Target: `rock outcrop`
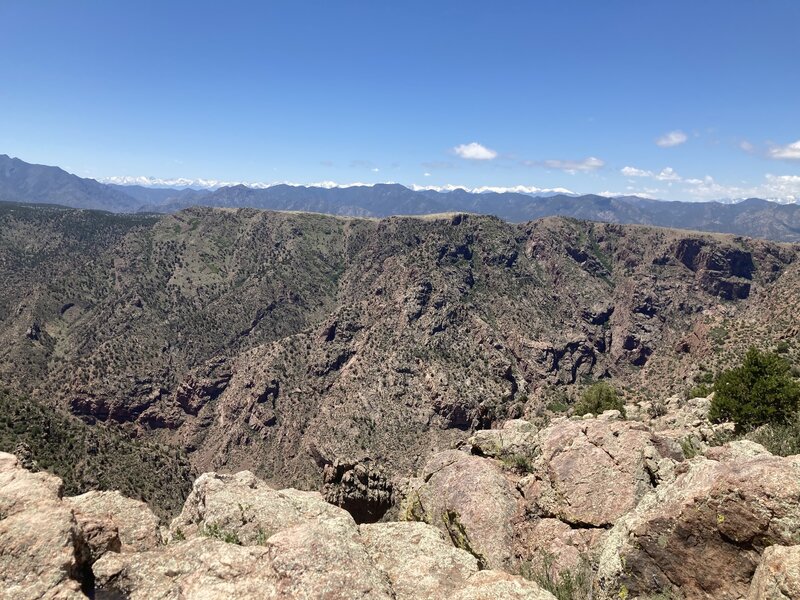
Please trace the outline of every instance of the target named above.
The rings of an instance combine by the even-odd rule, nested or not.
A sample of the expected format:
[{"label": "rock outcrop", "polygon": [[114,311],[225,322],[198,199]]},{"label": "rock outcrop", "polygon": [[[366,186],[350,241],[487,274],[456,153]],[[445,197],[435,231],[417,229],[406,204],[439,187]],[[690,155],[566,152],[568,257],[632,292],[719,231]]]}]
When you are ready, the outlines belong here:
[{"label": "rock outcrop", "polygon": [[483,571],[476,556],[454,546],[438,529],[424,523],[381,523],[359,526],[347,511],[327,503],[319,493],[274,489],[248,472],[231,475],[208,473],[198,478],[181,514],[171,523],[168,544],[161,543],[157,519],[146,505],[113,492],[94,492],[64,499],[60,479],[46,473],[29,473],[13,456],[0,453],[0,598],[21,600],[44,598],[74,600],[90,597],[125,598],[129,600],[234,598],[243,600],[258,599],[405,600],[451,598],[474,600],[499,597],[532,600],[553,600],[553,596],[531,581],[500,571]]},{"label": "rock outcrop", "polygon": [[403,511],[406,518],[420,520],[435,526],[445,533],[455,546],[471,553],[478,561],[482,568],[510,568],[513,563],[513,530],[512,523],[517,513],[517,502],[518,494],[498,463],[456,450],[452,450],[435,455],[423,468],[417,480],[410,482]]},{"label": "rock outcrop", "polygon": [[246,471],[234,475],[204,474],[197,480],[181,514],[171,524],[169,545],[138,553],[108,553],[94,564],[93,570],[99,590],[123,595],[131,600],[180,597],[191,598],[316,598],[347,599],[488,598],[495,594],[507,594],[509,598],[544,600],[553,598],[534,583],[506,573],[479,571],[478,561],[472,554],[454,547],[440,531],[424,523],[381,523],[358,526],[349,512],[325,502],[320,494],[293,490],[275,490]]},{"label": "rock outcrop", "polygon": [[109,524],[101,529],[108,530],[118,531],[120,546],[116,551],[131,552],[138,552],[153,549],[162,543],[159,527],[160,521],[144,502],[127,498],[117,491],[93,491],[77,496],[63,498],[65,502],[72,507],[77,519],[82,522],[97,521],[105,521]]},{"label": "rock outcrop", "polygon": [[84,536],[70,508],[61,501],[62,485],[59,479],[45,472],[31,473],[24,469],[13,455],[0,453],[0,592],[3,598],[23,600],[45,598],[71,599],[83,598],[81,587],[91,554]]},{"label": "rock outcrop", "polygon": [[794,600],[800,598],[800,546],[788,546],[774,545],[765,549],[752,581],[747,600]]},{"label": "rock outcrop", "polygon": [[539,440],[541,452],[532,467],[533,474],[521,481],[519,485],[528,503],[528,512],[547,518],[555,518],[574,527],[609,528],[620,517],[634,508],[645,494],[673,476],[674,462],[683,458],[680,446],[667,439],[652,434],[644,424],[622,421],[609,412],[607,416],[586,420],[559,420],[540,433]]},{"label": "rock outcrop", "polygon": [[658,488],[614,525],[603,548],[599,575],[606,590],[625,589],[632,595],[677,590],[693,598],[736,599],[746,594],[765,548],[775,544],[794,545],[800,543],[800,457],[776,458],[755,444],[736,442],[708,454],[715,458],[698,457],[680,465],[675,482]]}]

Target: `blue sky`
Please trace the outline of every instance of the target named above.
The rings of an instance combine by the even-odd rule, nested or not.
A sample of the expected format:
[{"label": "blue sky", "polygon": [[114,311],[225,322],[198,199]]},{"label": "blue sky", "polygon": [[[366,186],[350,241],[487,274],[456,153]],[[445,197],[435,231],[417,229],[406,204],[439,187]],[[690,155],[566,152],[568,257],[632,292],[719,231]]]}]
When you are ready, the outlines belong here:
[{"label": "blue sky", "polygon": [[701,199],[755,195],[800,200],[800,2],[793,0],[743,1],[473,2],[469,1],[353,2],[161,2],[0,0],[0,151],[33,163],[55,164],[88,177],[141,176],[253,182],[393,182],[430,186],[565,188],[578,192],[640,193],[668,199]]}]

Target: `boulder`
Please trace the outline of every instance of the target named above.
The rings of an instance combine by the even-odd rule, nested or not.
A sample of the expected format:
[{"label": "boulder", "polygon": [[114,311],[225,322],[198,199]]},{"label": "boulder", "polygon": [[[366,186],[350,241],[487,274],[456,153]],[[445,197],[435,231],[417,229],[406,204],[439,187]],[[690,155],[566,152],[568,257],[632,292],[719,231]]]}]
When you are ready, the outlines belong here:
[{"label": "boulder", "polygon": [[512,522],[517,513],[517,493],[497,462],[454,450],[438,453],[425,465],[418,480],[410,485],[401,515],[408,520],[422,520],[437,527],[447,534],[455,546],[466,550],[475,556],[482,568],[513,568],[513,531]]},{"label": "boulder", "polygon": [[159,529],[159,520],[146,503],[125,497],[119,491],[92,491],[78,496],[64,498],[65,502],[73,508],[77,519],[82,522],[87,522],[92,520],[109,522],[118,533],[121,547],[114,551],[134,552],[152,549],[161,543],[161,535]]},{"label": "boulder", "polygon": [[277,582],[277,598],[388,599],[393,597],[387,578],[374,564],[362,542],[354,521],[332,520],[322,517],[315,522],[306,523],[285,529],[271,537],[266,543]]},{"label": "boulder", "polygon": [[581,527],[573,527],[555,518],[533,519],[522,520],[515,528],[516,538],[516,550],[519,557],[529,565],[530,570],[539,571],[547,568],[555,580],[559,579],[562,572],[566,571],[575,572],[586,567],[587,560],[596,548],[600,547],[607,534],[607,530],[603,528]]},{"label": "boulder", "polygon": [[498,599],[509,600],[557,600],[550,592],[544,590],[535,583],[517,576],[514,576],[502,571],[492,570],[485,570],[477,573],[471,577],[468,586],[450,596],[450,600],[494,600]]},{"label": "boulder", "polygon": [[497,458],[503,460],[532,460],[538,451],[537,430],[535,426],[529,422],[519,419],[512,419],[504,423],[502,428],[479,430],[468,440],[472,453],[481,456]]},{"label": "boulder", "polygon": [[679,444],[653,434],[643,424],[618,420],[608,414],[597,418],[574,420],[558,420],[539,434],[541,453],[533,465],[533,474],[519,482],[519,487],[527,501],[529,513],[546,518],[556,518],[575,527],[610,527],[621,516],[634,508],[645,494],[672,477],[675,461],[683,459]]},{"label": "boulder", "polygon": [[659,593],[680,588],[682,594],[692,598],[737,599],[746,595],[764,549],[774,544],[795,545],[800,543],[800,456],[779,458],[759,451],[755,455],[751,444],[730,444],[714,454],[720,460],[698,457],[680,465],[675,482],[659,487],[614,526],[603,546],[599,569],[599,575],[603,588],[613,594],[624,588],[631,596]]},{"label": "boulder", "polygon": [[477,559],[468,552],[454,547],[449,539],[438,529],[421,522],[392,522],[362,525],[360,529],[363,541],[372,560],[388,577],[397,600],[407,600],[448,598],[466,585],[470,577],[479,571]]},{"label": "boulder", "polygon": [[386,576],[374,566],[362,542],[356,523],[346,511],[326,503],[318,493],[273,489],[247,471],[233,475],[204,474],[197,480],[180,516],[172,523],[170,544],[147,552],[103,556],[95,565],[94,571],[100,589],[124,595],[132,600],[148,598],[358,598],[390,599],[391,593]]},{"label": "boulder", "polygon": [[208,538],[197,538],[144,552],[119,554],[109,553],[96,562],[93,568],[97,589],[108,597],[123,597],[129,600],[171,600],[179,598],[193,599],[234,598],[245,600],[277,597],[277,578],[270,566],[269,549],[261,547],[244,547]]},{"label": "boulder", "polygon": [[263,544],[265,540],[277,532],[292,526],[319,519],[335,520],[353,523],[352,517],[345,511],[324,501],[320,493],[300,491],[292,489],[276,490],[246,470],[233,475],[206,473],[197,478],[180,514],[170,525],[170,538],[178,539],[204,535],[226,538],[244,545]]},{"label": "boulder", "polygon": [[5,598],[20,600],[46,598],[85,598],[81,592],[81,583],[88,568],[89,551],[71,510],[61,502],[62,483],[60,479],[44,472],[32,473],[25,471],[13,455],[0,452],[0,590]]},{"label": "boulder", "polygon": [[800,546],[788,546],[774,545],[765,549],[752,581],[747,600],[800,600]]}]

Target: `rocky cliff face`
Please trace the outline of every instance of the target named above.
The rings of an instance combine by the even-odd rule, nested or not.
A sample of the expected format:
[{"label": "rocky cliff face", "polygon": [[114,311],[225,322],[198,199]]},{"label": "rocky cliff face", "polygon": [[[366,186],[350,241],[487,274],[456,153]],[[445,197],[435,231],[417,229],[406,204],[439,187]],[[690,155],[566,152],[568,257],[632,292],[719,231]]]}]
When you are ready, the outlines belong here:
[{"label": "rocky cliff face", "polygon": [[387,509],[396,479],[423,468],[431,451],[454,446],[479,431],[518,417],[536,418],[556,395],[568,395],[588,381],[607,376],[657,397],[685,391],[699,371],[728,364],[751,343],[767,345],[793,333],[799,276],[796,247],[745,239],[634,226],[602,225],[557,218],[519,225],[467,214],[369,220],[247,210],[193,209],[165,217],[129,217],[61,210],[14,208],[0,212],[0,271],[8,283],[0,298],[0,374],[8,387],[70,411],[90,425],[120,427],[130,436],[167,445],[187,455],[197,471],[251,470],[277,484],[325,490],[326,496],[374,521]]}]

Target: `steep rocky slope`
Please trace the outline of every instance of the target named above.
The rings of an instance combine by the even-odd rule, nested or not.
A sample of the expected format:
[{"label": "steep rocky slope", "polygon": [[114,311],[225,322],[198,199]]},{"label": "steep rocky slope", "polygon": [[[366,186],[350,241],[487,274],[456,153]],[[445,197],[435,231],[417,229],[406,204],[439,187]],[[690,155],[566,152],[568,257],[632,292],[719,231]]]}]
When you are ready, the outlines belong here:
[{"label": "steep rocky slope", "polygon": [[251,470],[277,483],[316,489],[325,484],[330,496],[371,520],[386,510],[393,478],[422,468],[431,450],[448,447],[511,417],[535,418],[556,400],[569,402],[583,384],[610,376],[620,389],[656,397],[685,392],[696,378],[734,360],[752,343],[770,347],[783,339],[791,356],[796,356],[797,247],[726,236],[643,227],[587,223],[557,217],[515,226],[494,218],[460,214],[374,220],[249,210],[191,209],[174,215],[133,217],[38,207],[6,206],[0,210],[0,274],[8,284],[0,293],[0,373],[6,385],[36,401],[64,407],[88,424],[118,424],[128,435],[163,442],[186,452],[197,470]]}]

